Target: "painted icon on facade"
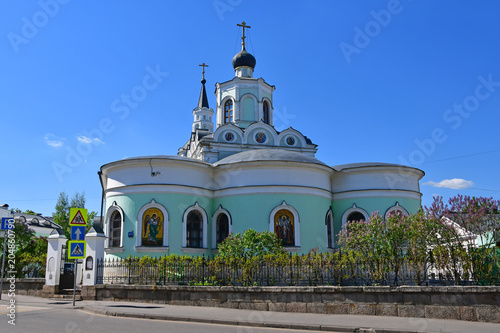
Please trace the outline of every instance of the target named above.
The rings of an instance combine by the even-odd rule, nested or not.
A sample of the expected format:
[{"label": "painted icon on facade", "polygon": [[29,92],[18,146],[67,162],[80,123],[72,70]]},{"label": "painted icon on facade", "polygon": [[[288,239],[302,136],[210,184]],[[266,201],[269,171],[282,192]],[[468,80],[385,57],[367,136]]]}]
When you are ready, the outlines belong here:
[{"label": "painted icon on facade", "polygon": [[142,246],[163,246],[163,235],[164,219],[163,214],[160,209],[154,208],[149,208],[143,215],[143,219]]},{"label": "painted icon on facade", "polygon": [[256,142],[261,143],[267,142],[266,141],[266,135],[262,132],[258,132],[255,136],[255,138]]},{"label": "painted icon on facade", "polygon": [[277,212],[274,217],[274,230],[277,237],[282,240],[284,246],[295,246],[294,231],[294,218],[292,213],[286,209],[282,209]]},{"label": "painted icon on facade", "polygon": [[234,140],[234,136],[233,133],[229,132],[228,131],[225,135],[225,140],[228,142],[230,142]]},{"label": "painted icon on facade", "polygon": [[295,144],[295,140],[294,137],[290,136],[288,137],[287,137],[286,141],[288,145],[293,146]]}]

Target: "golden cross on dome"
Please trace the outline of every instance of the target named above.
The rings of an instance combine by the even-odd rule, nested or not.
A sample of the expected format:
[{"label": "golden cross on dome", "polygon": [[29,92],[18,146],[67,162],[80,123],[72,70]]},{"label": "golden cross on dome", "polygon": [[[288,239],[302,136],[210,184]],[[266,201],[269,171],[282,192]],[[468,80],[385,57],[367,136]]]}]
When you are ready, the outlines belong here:
[{"label": "golden cross on dome", "polygon": [[202,76],[203,74],[203,79],[205,79],[204,77],[205,71],[205,67],[209,67],[208,65],[203,62],[203,63],[198,66],[202,66],[203,67]]},{"label": "golden cross on dome", "polygon": [[245,44],[245,37],[246,39],[245,32],[245,28],[251,28],[251,26],[246,25],[246,23],[244,20],[241,24],[237,24],[237,26],[242,27],[243,31],[242,40],[242,45],[244,48]]}]

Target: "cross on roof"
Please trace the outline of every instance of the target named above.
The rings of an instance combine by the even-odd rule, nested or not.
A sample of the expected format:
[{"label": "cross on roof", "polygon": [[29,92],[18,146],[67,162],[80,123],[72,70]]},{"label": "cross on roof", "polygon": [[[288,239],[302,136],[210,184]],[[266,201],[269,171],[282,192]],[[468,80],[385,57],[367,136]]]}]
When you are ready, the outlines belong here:
[{"label": "cross on roof", "polygon": [[245,28],[251,28],[251,26],[246,25],[246,22],[244,21],[240,24],[238,24],[236,25],[242,27],[243,31],[242,40],[242,46],[245,46],[245,37],[246,39],[245,32]]},{"label": "cross on roof", "polygon": [[209,67],[208,65],[203,62],[203,63],[198,66],[202,66],[203,67],[202,76],[203,74],[203,79],[205,79],[204,77],[205,71],[205,67]]}]

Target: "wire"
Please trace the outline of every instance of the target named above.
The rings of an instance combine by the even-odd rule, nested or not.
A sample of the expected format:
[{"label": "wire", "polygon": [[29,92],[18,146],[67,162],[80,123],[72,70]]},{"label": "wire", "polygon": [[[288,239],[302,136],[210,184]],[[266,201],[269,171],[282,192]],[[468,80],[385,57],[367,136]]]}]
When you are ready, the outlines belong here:
[{"label": "wire", "polygon": [[490,151],[477,153],[466,155],[459,156],[447,158],[445,159],[436,160],[422,163],[423,164],[428,164],[435,163],[439,162],[452,160],[469,157],[475,156],[492,153],[495,152],[500,152],[500,149],[495,149],[497,150],[492,150]]},{"label": "wire", "polygon": [[233,54],[235,54],[240,51],[237,50],[239,36],[240,32],[240,28],[238,27],[236,34],[236,39],[235,41]]}]

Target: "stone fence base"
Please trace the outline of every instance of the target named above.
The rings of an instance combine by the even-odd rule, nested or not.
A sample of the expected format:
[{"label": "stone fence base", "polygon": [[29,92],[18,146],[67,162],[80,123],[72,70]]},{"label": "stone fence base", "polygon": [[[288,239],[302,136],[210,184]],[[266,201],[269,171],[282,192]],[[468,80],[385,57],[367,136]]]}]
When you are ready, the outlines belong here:
[{"label": "stone fence base", "polygon": [[500,322],[500,287],[464,286],[440,286],[424,287],[412,286],[390,287],[381,286],[373,287],[268,287],[196,286],[150,286],[112,285],[82,286],[82,298],[89,300],[112,300],[163,303],[177,305],[221,307],[262,311],[299,312],[308,313],[374,315],[425,318],[453,319],[471,321]]},{"label": "stone fence base", "polygon": [[18,278],[14,279],[4,278],[3,281],[3,292],[8,294],[13,293],[19,295],[43,296],[43,291],[45,282],[45,278]]}]

